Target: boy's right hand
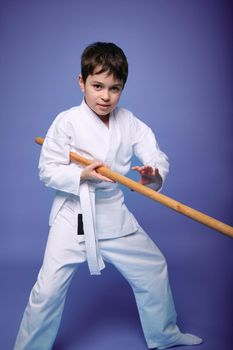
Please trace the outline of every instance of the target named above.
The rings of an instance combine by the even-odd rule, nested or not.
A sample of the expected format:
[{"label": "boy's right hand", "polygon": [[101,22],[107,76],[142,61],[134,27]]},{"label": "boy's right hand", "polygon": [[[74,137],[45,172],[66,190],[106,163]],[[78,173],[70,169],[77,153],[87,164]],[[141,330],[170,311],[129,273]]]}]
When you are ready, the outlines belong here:
[{"label": "boy's right hand", "polygon": [[87,166],[82,170],[80,180],[83,181],[87,180],[94,181],[101,181],[114,182],[114,181],[98,173],[97,173],[95,169],[101,166],[104,166],[103,162],[99,161],[94,161],[91,165]]}]

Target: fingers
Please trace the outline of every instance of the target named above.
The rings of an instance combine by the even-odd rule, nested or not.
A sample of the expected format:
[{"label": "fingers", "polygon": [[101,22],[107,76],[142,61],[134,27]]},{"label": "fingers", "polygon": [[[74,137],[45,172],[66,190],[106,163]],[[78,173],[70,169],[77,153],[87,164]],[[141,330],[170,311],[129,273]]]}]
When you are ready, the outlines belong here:
[{"label": "fingers", "polygon": [[104,166],[104,165],[102,161],[94,161],[94,162],[90,164],[90,165],[85,168],[86,169],[91,170],[92,171],[98,167],[103,166]]},{"label": "fingers", "polygon": [[152,166],[146,165],[142,165],[144,166],[134,166],[130,169],[135,170],[140,172],[143,171],[152,171],[154,168]]},{"label": "fingers", "polygon": [[103,162],[99,161],[94,161],[90,166],[93,171],[92,174],[94,174],[95,177],[103,181],[114,182],[114,181],[96,172],[95,169],[101,166],[105,166]]},{"label": "fingers", "polygon": [[101,161],[94,161],[94,162],[84,168],[81,174],[81,178],[82,180],[101,181],[105,181],[114,183],[114,181],[102,175],[96,171],[98,167],[105,166],[103,162]]},{"label": "fingers", "polygon": [[132,169],[132,170],[140,172],[140,169],[143,167],[138,166],[134,166],[130,168]]},{"label": "fingers", "polygon": [[114,183],[114,181],[100,174],[95,171],[94,171],[91,173],[95,176],[94,177],[100,180]]},{"label": "fingers", "polygon": [[148,165],[143,165],[145,166],[133,166],[131,169],[138,172],[143,176],[144,175],[156,176],[158,172],[158,169]]}]

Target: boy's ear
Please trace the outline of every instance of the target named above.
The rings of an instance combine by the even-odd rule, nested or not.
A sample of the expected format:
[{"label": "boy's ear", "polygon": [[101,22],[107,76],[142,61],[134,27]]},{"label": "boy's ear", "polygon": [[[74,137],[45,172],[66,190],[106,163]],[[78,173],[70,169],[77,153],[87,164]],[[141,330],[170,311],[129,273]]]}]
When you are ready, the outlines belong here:
[{"label": "boy's ear", "polygon": [[84,88],[85,86],[81,73],[78,77],[79,85],[82,92],[84,92]]}]

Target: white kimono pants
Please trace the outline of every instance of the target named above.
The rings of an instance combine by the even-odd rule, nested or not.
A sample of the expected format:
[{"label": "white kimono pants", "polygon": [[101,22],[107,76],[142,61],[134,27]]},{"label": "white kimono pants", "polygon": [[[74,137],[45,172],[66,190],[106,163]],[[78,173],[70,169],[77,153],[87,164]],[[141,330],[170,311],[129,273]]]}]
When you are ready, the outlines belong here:
[{"label": "white kimono pants", "polygon": [[[28,304],[21,323],[14,350],[47,350],[52,349],[60,323],[62,313],[68,288],[78,264],[86,261],[85,243],[80,241],[76,231],[72,213],[64,206],[60,211],[50,231],[46,248],[43,264],[38,276],[38,279],[31,292]],[[123,237],[99,241],[99,249],[103,260],[113,264],[127,280],[133,289],[147,346],[153,348],[173,343],[181,332],[176,325],[176,314],[168,280],[167,269],[164,257],[156,246],[143,230],[139,228],[137,232]]]}]

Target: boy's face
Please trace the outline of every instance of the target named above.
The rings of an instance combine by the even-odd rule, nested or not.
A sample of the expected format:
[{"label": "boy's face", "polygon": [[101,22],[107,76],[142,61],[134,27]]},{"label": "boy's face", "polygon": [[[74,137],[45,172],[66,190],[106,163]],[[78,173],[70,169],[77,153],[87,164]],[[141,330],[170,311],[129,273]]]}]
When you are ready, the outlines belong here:
[{"label": "boy's face", "polygon": [[99,74],[95,74],[101,69],[95,69],[94,74],[88,76],[85,83],[84,82],[81,75],[79,77],[79,82],[81,91],[83,91],[86,103],[100,118],[103,117],[109,116],[110,112],[115,108],[120,98],[123,87],[123,82],[115,79],[111,73],[105,72]]}]

